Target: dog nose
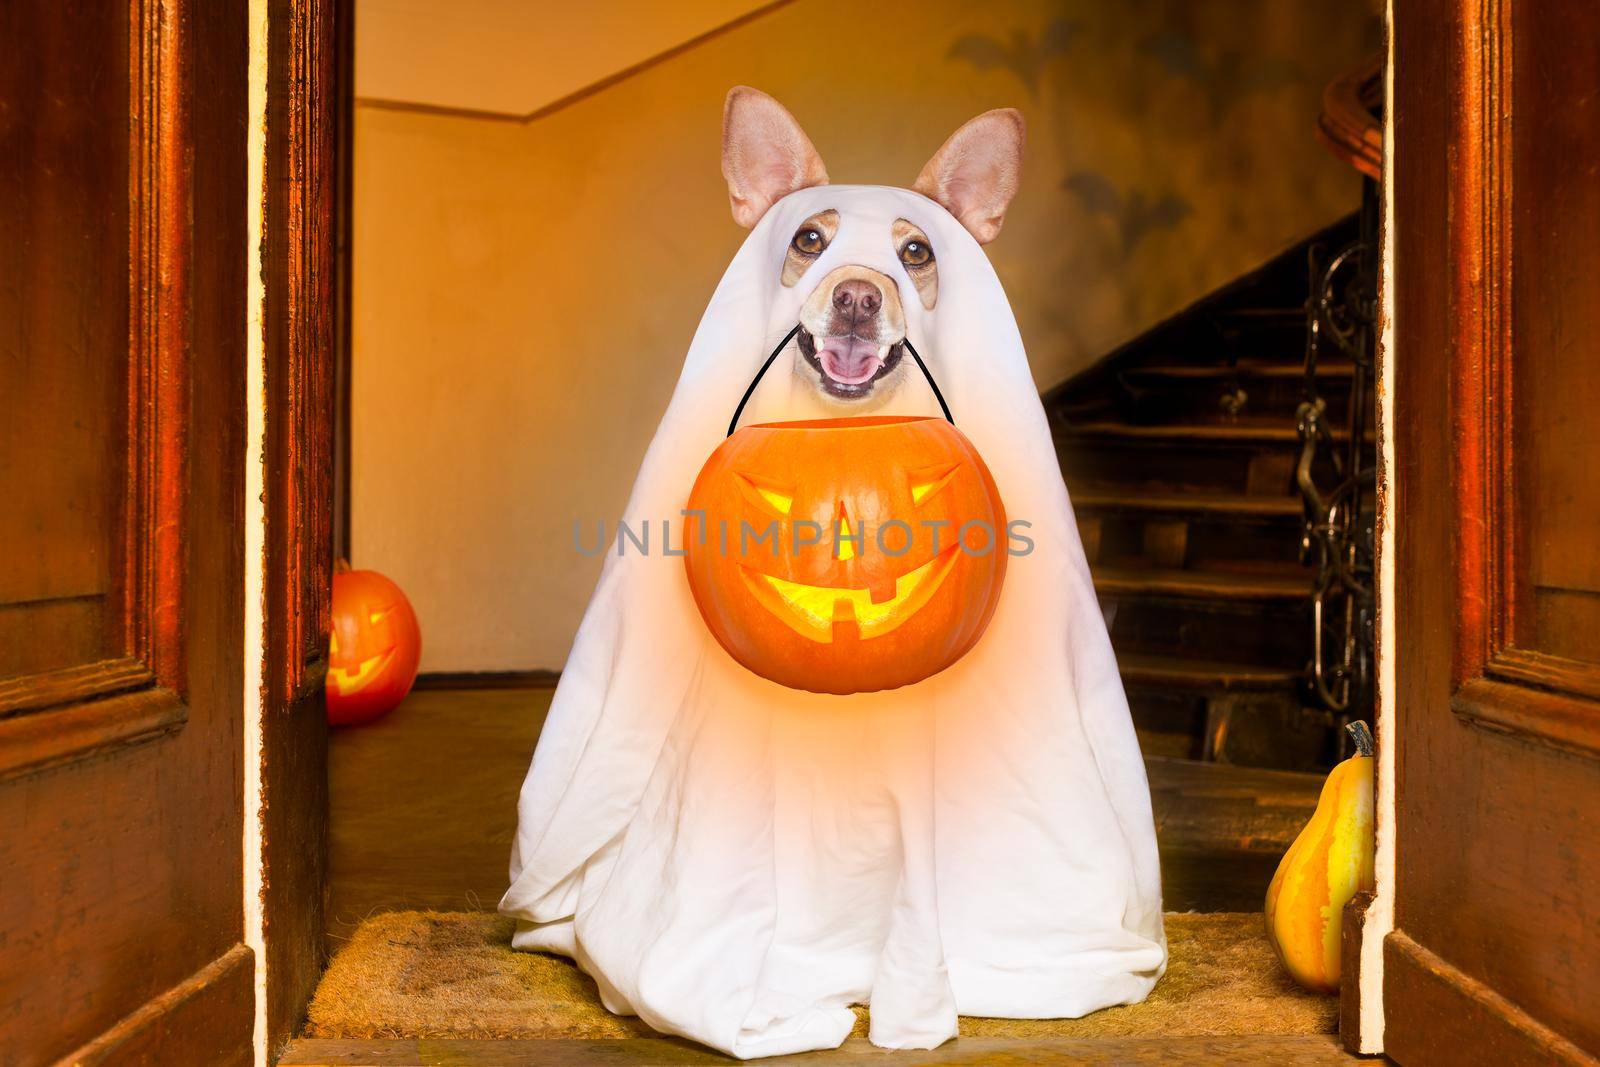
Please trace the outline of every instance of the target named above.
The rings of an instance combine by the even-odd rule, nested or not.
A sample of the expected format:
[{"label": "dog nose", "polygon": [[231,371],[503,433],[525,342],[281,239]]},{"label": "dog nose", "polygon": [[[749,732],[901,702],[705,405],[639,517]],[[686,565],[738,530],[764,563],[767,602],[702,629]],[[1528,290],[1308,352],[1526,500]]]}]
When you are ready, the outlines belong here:
[{"label": "dog nose", "polygon": [[863,280],[853,279],[840,282],[833,292],[832,301],[834,309],[841,313],[850,314],[854,319],[874,315],[882,305],[882,294],[872,283]]}]

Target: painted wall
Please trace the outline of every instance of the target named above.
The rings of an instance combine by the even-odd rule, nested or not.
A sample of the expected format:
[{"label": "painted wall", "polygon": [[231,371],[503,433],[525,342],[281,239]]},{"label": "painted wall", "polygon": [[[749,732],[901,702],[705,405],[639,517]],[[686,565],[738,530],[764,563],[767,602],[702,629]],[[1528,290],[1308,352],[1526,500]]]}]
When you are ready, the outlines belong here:
[{"label": "painted wall", "polygon": [[424,670],[506,670],[561,666],[600,565],[572,551],[572,522],[618,515],[706,300],[744,233],[731,222],[718,163],[721,102],[729,85],[749,83],[781,98],[806,126],[836,181],[907,184],[951,130],[985,108],[1019,105],[1031,124],[1023,187],[991,256],[1011,297],[1040,387],[1055,384],[1120,343],[1357,205],[1358,179],[1315,144],[1313,129],[1322,85],[1375,50],[1380,26],[1363,5],[1247,0],[1147,3],[902,0],[874,4],[868,19],[854,0],[798,0],[529,124],[360,105],[356,112],[352,502],[353,562],[386,571],[409,591],[425,626]]},{"label": "painted wall", "polygon": [[765,0],[694,0],[690,3],[655,0],[587,0],[580,4],[535,0],[452,0],[444,7],[436,0],[355,0],[356,97],[525,116],[764,7]]}]

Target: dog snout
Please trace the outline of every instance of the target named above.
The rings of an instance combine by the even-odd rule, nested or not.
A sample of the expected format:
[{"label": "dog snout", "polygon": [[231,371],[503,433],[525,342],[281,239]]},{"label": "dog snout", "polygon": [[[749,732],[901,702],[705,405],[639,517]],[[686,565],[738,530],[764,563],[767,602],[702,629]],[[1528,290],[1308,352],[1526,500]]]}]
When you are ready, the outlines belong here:
[{"label": "dog snout", "polygon": [[879,345],[894,344],[905,335],[905,317],[895,282],[881,272],[858,264],[839,266],[818,282],[802,306],[800,313],[801,323],[810,334],[818,338],[850,336]]},{"label": "dog snout", "polygon": [[874,284],[860,279],[852,279],[839,282],[833,293],[831,303],[837,313],[848,318],[852,321],[859,321],[877,314],[882,305],[883,299],[881,291]]}]

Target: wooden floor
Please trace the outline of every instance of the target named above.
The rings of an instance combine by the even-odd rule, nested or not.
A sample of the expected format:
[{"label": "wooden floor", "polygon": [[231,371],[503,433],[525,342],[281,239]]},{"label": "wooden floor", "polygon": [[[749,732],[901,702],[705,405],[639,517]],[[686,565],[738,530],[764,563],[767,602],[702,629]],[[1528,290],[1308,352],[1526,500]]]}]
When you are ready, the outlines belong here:
[{"label": "wooden floor", "polygon": [[334,731],[330,745],[330,892],[327,933],[330,952],[336,951],[364,917],[383,910],[494,910],[509,881],[508,861],[515,828],[517,796],[553,693],[549,688],[415,690],[395,712],[371,725]]},{"label": "wooden floor", "polygon": [[[419,690],[388,717],[372,725],[335,732],[330,746],[331,824],[329,948],[335,952],[363,918],[380,911],[410,909],[493,911],[508,882],[508,859],[516,822],[516,798],[553,693],[549,688]],[[1315,807],[1321,780],[1316,776],[1151,757],[1147,761],[1162,858],[1166,910],[1234,911],[1258,909],[1277,860]],[[890,1054],[855,1040],[838,1051],[794,1057],[793,1062],[941,1064],[1007,1062],[1322,1064],[1346,1060],[1330,1037],[1284,1037],[1069,1040],[959,1039],[931,1052]],[[288,1065],[552,1064],[733,1062],[685,1042],[652,1039],[624,1041],[297,1041],[281,1063]]]},{"label": "wooden floor", "polygon": [[[508,883],[508,859],[516,822],[515,802],[553,691],[549,688],[418,690],[393,714],[369,726],[336,731],[331,742],[331,826],[329,948],[334,951],[364,917],[385,910],[493,910]],[[1147,761],[1162,857],[1166,910],[1242,911],[1259,909],[1278,858],[1313,811],[1321,783],[1317,776],[1151,757]]]}]

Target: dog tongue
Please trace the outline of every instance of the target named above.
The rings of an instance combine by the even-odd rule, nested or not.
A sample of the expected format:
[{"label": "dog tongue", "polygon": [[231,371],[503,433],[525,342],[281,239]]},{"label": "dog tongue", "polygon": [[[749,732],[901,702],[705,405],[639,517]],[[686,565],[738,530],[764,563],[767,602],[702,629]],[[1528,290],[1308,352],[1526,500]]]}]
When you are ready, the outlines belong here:
[{"label": "dog tongue", "polygon": [[853,337],[832,337],[824,339],[817,355],[824,369],[829,376],[844,384],[854,385],[866,382],[878,371],[883,361],[879,354],[879,346]]}]

